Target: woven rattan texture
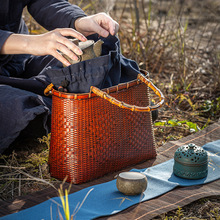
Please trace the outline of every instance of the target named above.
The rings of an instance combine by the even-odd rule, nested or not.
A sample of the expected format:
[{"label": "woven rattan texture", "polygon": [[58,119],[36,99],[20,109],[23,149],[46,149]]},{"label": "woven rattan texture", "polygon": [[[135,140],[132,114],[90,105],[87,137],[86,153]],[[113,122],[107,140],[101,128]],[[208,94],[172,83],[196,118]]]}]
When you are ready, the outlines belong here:
[{"label": "woven rattan texture", "polygon": [[[49,161],[51,175],[56,178],[63,179],[68,176],[67,181],[76,184],[88,181],[102,176],[108,173],[119,170],[129,165],[136,164],[156,156],[152,125],[151,112],[133,112],[129,110],[120,108],[97,96],[85,99],[74,99],[64,98],[53,95],[52,114],[51,143]],[[142,83],[139,84],[110,94],[112,96],[129,104],[141,106],[149,106],[149,90],[147,86]]]}]

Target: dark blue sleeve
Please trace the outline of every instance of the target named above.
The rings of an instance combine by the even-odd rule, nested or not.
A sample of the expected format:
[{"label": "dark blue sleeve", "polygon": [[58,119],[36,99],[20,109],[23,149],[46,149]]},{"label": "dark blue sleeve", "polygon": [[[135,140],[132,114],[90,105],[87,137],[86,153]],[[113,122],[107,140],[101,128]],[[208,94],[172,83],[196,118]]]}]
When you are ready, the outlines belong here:
[{"label": "dark blue sleeve", "polygon": [[52,30],[56,28],[63,28],[68,27],[75,28],[74,24],[76,19],[80,17],[86,16],[83,10],[79,8],[79,7],[75,5],[71,5],[70,3],[65,0],[30,0],[28,4],[28,10],[29,12],[38,23],[48,30]]},{"label": "dark blue sleeve", "polygon": [[0,30],[0,51],[2,47],[6,40],[12,33],[13,32],[8,31]]}]

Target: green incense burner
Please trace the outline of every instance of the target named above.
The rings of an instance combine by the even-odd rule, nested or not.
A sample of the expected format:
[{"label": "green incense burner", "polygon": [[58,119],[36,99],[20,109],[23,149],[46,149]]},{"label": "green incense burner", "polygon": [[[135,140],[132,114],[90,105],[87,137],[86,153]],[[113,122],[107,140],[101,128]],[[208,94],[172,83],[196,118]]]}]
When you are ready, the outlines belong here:
[{"label": "green incense burner", "polygon": [[206,177],[208,173],[208,156],[206,151],[202,148],[191,143],[191,144],[182,146],[177,149],[174,156],[174,162],[173,171],[176,176],[187,179],[200,179]]}]

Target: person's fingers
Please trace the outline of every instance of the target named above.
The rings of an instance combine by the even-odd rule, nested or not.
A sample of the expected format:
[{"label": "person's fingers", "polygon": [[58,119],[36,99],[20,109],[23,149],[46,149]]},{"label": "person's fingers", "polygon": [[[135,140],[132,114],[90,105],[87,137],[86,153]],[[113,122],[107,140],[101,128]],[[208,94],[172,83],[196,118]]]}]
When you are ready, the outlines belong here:
[{"label": "person's fingers", "polygon": [[63,36],[70,36],[74,38],[76,38],[81,41],[86,41],[87,39],[84,35],[77,31],[71,28],[65,28],[61,29],[55,29]]},{"label": "person's fingers", "polygon": [[115,21],[114,28],[114,32],[110,34],[114,35],[118,33],[119,29],[119,24],[116,22]]},{"label": "person's fingers", "polygon": [[109,34],[114,35],[118,32],[119,28],[119,24],[115,21],[109,16],[105,13],[99,13],[91,16],[80,18],[75,21],[75,25],[76,29],[77,30],[82,33],[86,36],[96,33],[103,37],[107,37]]},{"label": "person's fingers", "polygon": [[57,50],[53,50],[53,53],[52,51],[51,55],[61,62],[66,66],[67,66],[71,65],[68,60],[65,59]]},{"label": "person's fingers", "polygon": [[103,13],[98,13],[96,19],[97,19],[97,23],[99,23],[99,25],[103,27],[105,30],[110,31],[108,32],[112,35],[114,35],[118,32],[119,26],[119,24],[109,16],[107,14]]},{"label": "person's fingers", "polygon": [[101,26],[107,30],[108,30],[111,35],[115,35],[118,31],[119,26],[117,22],[115,21],[109,16],[104,13],[100,13],[99,15],[98,13],[98,22],[100,25]]},{"label": "person's fingers", "polygon": [[94,32],[103,37],[108,37],[109,33],[109,31],[108,31],[104,28],[99,25],[98,23],[94,22],[93,27]]},{"label": "person's fingers", "polygon": [[113,20],[109,20],[109,21],[106,28],[110,30],[109,31],[111,35],[115,35],[116,33],[116,24]]},{"label": "person's fingers", "polygon": [[81,49],[75,44],[72,41],[65,37],[66,36],[70,36],[74,38],[76,38],[83,41],[87,40],[82,34],[72,29],[68,28],[63,28],[65,29],[57,29],[53,31],[48,34],[50,41],[49,39],[50,45],[49,43],[48,50],[49,54],[50,54],[67,66],[71,64],[61,55],[64,54],[73,60],[78,60],[78,56],[76,55],[82,55],[83,53]]},{"label": "person's fingers", "polygon": [[[68,39],[64,37],[61,37],[56,40],[61,44],[59,44],[56,46],[60,48],[57,48],[57,49],[65,53],[67,52],[68,53],[67,56],[68,54],[72,55],[66,50],[72,51],[76,54],[78,55],[82,55],[83,53],[81,49],[75,44]],[[72,58],[72,56],[69,57]],[[61,45],[66,45],[64,46]]]},{"label": "person's fingers", "polygon": [[75,53],[65,46],[66,45],[60,44],[58,43],[56,47],[58,51],[59,51],[66,55],[70,58],[74,60],[78,60],[78,56],[77,58],[76,54],[81,55],[82,53],[82,52],[79,54],[75,52]]}]

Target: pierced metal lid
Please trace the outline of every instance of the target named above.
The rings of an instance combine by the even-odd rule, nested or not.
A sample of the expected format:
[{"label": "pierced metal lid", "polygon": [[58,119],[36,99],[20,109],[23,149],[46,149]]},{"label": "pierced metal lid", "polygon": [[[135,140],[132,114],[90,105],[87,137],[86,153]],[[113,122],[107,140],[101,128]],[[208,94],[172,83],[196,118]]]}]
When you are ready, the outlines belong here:
[{"label": "pierced metal lid", "polygon": [[208,163],[208,155],[206,151],[203,148],[191,143],[191,144],[182,146],[177,149],[174,156],[174,166],[173,171],[174,169],[174,174],[178,176],[183,178],[194,179],[198,179],[207,176],[208,171],[207,167]]},{"label": "pierced metal lid", "polygon": [[185,164],[202,164],[207,163],[207,159],[208,159],[207,153],[204,149],[192,143],[188,145],[184,145],[178,148],[175,153],[174,159],[179,162]]}]

